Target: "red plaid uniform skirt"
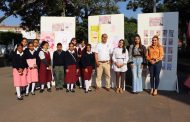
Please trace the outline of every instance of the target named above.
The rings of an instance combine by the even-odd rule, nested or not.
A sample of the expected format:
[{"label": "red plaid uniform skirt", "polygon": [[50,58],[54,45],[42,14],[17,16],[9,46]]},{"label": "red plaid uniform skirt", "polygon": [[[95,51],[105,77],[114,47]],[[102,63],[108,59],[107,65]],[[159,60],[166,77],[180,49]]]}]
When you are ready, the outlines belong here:
[{"label": "red plaid uniform skirt", "polygon": [[88,66],[86,67],[88,71],[89,72],[85,72],[85,68],[82,69],[83,76],[82,74],[83,77],[83,80],[90,80],[91,79],[93,67],[92,66]]},{"label": "red plaid uniform skirt", "polygon": [[68,83],[76,83],[78,80],[78,75],[76,65],[71,65],[66,68],[70,71],[66,72],[65,78],[65,82]]}]

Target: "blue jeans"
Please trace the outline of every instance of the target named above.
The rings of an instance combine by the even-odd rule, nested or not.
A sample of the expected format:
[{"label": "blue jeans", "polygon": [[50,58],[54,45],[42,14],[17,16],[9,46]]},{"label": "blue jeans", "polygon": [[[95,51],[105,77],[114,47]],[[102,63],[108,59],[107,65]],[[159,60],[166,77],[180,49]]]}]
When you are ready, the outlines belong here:
[{"label": "blue jeans", "polygon": [[132,74],[133,78],[132,82],[133,80],[132,84],[133,92],[142,92],[143,91],[142,84],[142,69],[141,64],[142,66],[143,58],[141,57],[135,57],[134,59],[133,57],[133,61],[134,67],[132,69]]},{"label": "blue jeans", "polygon": [[152,89],[157,89],[159,85],[160,80],[159,75],[160,77],[160,73],[162,66],[162,61],[160,61],[154,64],[150,64],[149,62],[150,79],[150,84]]}]

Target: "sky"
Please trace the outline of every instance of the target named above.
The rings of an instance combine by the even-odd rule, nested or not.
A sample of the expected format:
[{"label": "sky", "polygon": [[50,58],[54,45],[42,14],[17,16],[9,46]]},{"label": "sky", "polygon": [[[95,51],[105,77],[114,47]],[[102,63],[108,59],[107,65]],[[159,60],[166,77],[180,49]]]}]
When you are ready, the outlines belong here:
[{"label": "sky", "polygon": [[[139,9],[136,11],[135,12],[131,10],[126,10],[126,8],[127,2],[118,2],[119,10],[121,13],[122,15],[123,13],[126,17],[131,18],[129,17],[137,18],[138,13],[141,13],[140,9]],[[11,25],[19,25],[21,22],[21,18],[18,16],[17,18],[13,16],[10,16],[10,17],[3,21],[1,24],[13,26]],[[0,17],[3,16],[3,12],[0,11]]]}]

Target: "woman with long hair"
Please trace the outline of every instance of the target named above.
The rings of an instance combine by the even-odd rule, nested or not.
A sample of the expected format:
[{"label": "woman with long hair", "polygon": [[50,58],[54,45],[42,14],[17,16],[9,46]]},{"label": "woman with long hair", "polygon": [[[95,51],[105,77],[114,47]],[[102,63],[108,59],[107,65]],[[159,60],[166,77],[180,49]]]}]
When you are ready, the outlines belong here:
[{"label": "woman with long hair", "polygon": [[130,45],[129,52],[129,62],[131,67],[132,73],[132,92],[134,93],[138,93],[143,91],[142,82],[142,70],[144,66],[145,64],[146,66],[146,47],[143,45],[142,45],[140,36],[137,33],[134,38],[134,41],[132,45]]},{"label": "woman with long hair", "polygon": [[[128,57],[128,51],[126,49],[125,42],[122,38],[119,42],[118,47],[114,49],[112,58],[114,65],[113,63],[113,68],[116,74],[116,93],[123,93],[124,86],[125,74],[126,70],[127,72],[127,63],[129,58]],[[118,80],[121,79],[120,81]]]},{"label": "woman with long hair", "polygon": [[158,95],[157,94],[157,90],[159,85],[160,79],[161,78],[159,78],[162,65],[162,60],[164,56],[164,54],[163,47],[159,44],[159,40],[158,36],[154,36],[152,39],[152,44],[148,47],[147,52],[146,59],[147,57],[148,63],[150,74],[150,81],[151,89],[150,94],[154,96]]}]

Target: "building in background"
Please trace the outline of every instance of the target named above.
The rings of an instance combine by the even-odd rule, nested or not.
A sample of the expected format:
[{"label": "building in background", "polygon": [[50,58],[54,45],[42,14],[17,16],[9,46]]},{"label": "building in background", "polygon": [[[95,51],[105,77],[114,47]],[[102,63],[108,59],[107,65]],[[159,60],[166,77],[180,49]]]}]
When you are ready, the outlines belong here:
[{"label": "building in background", "polygon": [[14,26],[0,25],[0,32],[10,32],[21,33],[23,36],[24,37],[28,39],[30,41],[34,39],[39,39],[40,37],[38,33],[34,31],[26,31],[22,29],[22,28],[18,26]]}]

